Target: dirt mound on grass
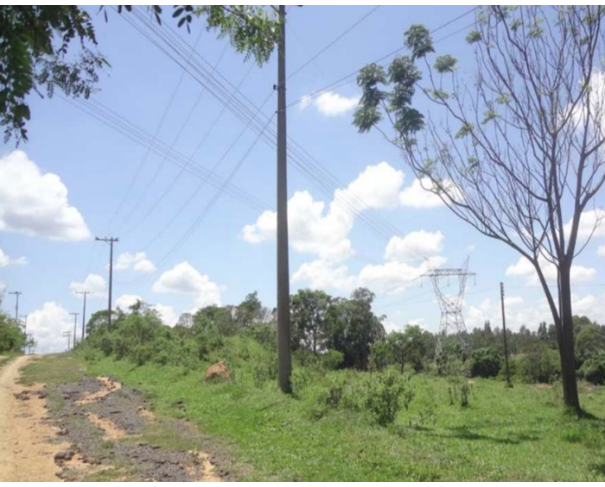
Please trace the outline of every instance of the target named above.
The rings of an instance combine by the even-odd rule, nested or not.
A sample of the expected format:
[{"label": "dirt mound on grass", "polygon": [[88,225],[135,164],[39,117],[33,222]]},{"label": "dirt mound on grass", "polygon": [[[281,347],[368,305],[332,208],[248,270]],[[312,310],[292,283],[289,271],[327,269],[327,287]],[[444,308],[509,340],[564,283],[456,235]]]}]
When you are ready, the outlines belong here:
[{"label": "dirt mound on grass", "polygon": [[223,361],[221,361],[213,365],[208,368],[205,374],[204,381],[207,382],[215,382],[213,381],[222,382],[230,380],[230,374],[228,369],[226,365]]}]

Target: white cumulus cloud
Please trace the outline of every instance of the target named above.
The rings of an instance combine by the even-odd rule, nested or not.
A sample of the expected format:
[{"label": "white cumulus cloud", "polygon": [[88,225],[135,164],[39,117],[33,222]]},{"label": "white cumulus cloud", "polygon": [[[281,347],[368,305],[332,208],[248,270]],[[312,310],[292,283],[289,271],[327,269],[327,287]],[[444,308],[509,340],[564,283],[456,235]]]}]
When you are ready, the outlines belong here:
[{"label": "white cumulus cloud", "polygon": [[400,194],[400,204],[405,207],[424,209],[436,208],[444,205],[444,203],[440,197],[428,190],[433,187],[429,178],[423,178],[422,180],[418,179],[414,180],[411,185],[404,189]]},{"label": "white cumulus cloud", "polygon": [[157,304],[153,306],[152,305],[152,309],[157,312],[159,316],[163,323],[171,327],[175,326],[178,320],[178,316],[173,307],[167,305]]},{"label": "white cumulus cloud", "polygon": [[433,257],[439,254],[443,251],[443,244],[444,236],[440,231],[434,232],[429,232],[423,230],[410,233],[403,237],[395,237],[391,238],[386,249],[385,256],[385,260],[405,262],[421,260],[428,257]]},{"label": "white cumulus cloud", "polygon": [[0,247],[0,268],[6,267],[10,265],[23,265],[27,264],[27,260],[24,256],[17,258],[12,258],[5,254],[3,250]]},{"label": "white cumulus cloud", "polygon": [[[605,210],[601,209],[596,209],[594,210],[586,211],[581,214],[578,230],[578,239],[585,240],[591,237],[605,237]],[[572,227],[572,220],[570,220],[564,228],[566,236],[570,235]]]},{"label": "white cumulus cloud", "polygon": [[337,290],[344,293],[348,293],[355,289],[358,285],[358,280],[356,276],[350,275],[347,265],[337,265],[332,262],[321,260],[317,260],[312,262],[302,264],[300,268],[295,272],[292,278],[293,283],[304,283],[311,288],[315,289],[330,290]]},{"label": "white cumulus cloud", "polygon": [[597,251],[597,255],[601,257],[605,257],[605,245],[601,246],[600,246]]},{"label": "white cumulus cloud", "polygon": [[101,276],[96,274],[89,274],[84,281],[79,282],[75,281],[70,284],[70,290],[75,294],[79,292],[87,291],[90,293],[89,297],[95,298],[106,297],[106,283],[105,279]]},{"label": "white cumulus cloud", "polygon": [[[539,278],[533,265],[526,257],[521,257],[517,263],[510,266],[506,269],[506,275],[509,276],[525,278],[526,285],[531,286],[536,286],[540,284]],[[573,282],[590,282],[596,275],[596,269],[577,265],[572,265],[571,270],[571,278]],[[540,256],[538,260],[545,278],[549,282],[555,282],[558,278],[556,266]]]},{"label": "white cumulus cloud", "polygon": [[116,263],[113,268],[118,271],[132,269],[135,271],[143,273],[153,273],[156,269],[155,265],[149,260],[145,252],[130,253],[126,252],[119,255]]},{"label": "white cumulus cloud", "polygon": [[142,297],[138,295],[130,294],[124,294],[117,298],[115,302],[115,307],[118,308],[124,312],[127,312],[131,309],[129,308],[139,301],[143,301]]},{"label": "white cumulus cloud", "polygon": [[185,261],[174,267],[170,270],[163,273],[153,285],[152,292],[160,294],[173,294],[189,296],[193,298],[195,306],[201,308],[212,304],[221,305],[221,286],[211,280],[208,276],[201,273],[187,262]]},{"label": "white cumulus cloud", "polygon": [[[32,312],[28,314],[27,325],[27,332],[32,334],[37,344],[36,353],[46,353],[61,352],[67,350],[67,338],[62,336],[64,331],[69,331],[73,332],[74,324],[74,318],[70,316],[69,311],[59,304],[54,302],[45,302],[41,309]],[[80,333],[80,327],[78,326],[77,332]]]},{"label": "white cumulus cloud", "polygon": [[92,237],[80,212],[68,203],[68,192],[60,177],[55,174],[49,173],[43,174],[34,162],[29,159],[25,152],[16,150],[0,159],[0,230],[61,241],[80,241]]},{"label": "white cumulus cloud", "polygon": [[[360,98],[359,96],[348,97],[329,91],[318,96],[312,103],[322,115],[329,117],[335,117],[343,115],[353,110],[358,105]],[[307,98],[303,98],[301,105],[301,109],[303,109],[310,104]]]},{"label": "white cumulus cloud", "polygon": [[[386,161],[375,165],[369,166],[352,182],[345,189],[336,189],[333,200],[327,209],[324,202],[314,200],[311,194],[306,191],[298,191],[289,199],[288,208],[290,243],[297,252],[314,254],[322,260],[331,261],[343,260],[353,255],[352,245],[348,236],[353,227],[356,214],[371,209],[393,208],[398,205],[400,189],[404,179],[403,173],[393,168]],[[264,211],[255,223],[244,227],[240,236],[248,242],[255,244],[274,239],[276,235],[276,213],[272,211]]]}]

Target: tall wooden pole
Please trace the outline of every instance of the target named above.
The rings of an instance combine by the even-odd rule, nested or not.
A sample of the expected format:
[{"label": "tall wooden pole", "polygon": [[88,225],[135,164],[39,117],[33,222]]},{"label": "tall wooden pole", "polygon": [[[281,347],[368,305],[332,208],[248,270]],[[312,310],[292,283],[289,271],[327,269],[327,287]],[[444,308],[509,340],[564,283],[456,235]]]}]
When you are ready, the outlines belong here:
[{"label": "tall wooden pole", "polygon": [[83,295],[83,306],[82,323],[81,340],[84,340],[85,336],[86,311],[86,309],[87,295],[91,292],[87,291],[78,291],[77,294],[79,294]]},{"label": "tall wooden pole", "polygon": [[278,380],[280,389],[285,393],[292,393],[291,380],[292,364],[290,338],[290,311],[288,229],[287,194],[286,96],[286,20],[285,5],[279,5],[279,13],[281,32],[278,47],[278,82],[276,87],[278,96],[277,125],[277,328],[278,362]]},{"label": "tall wooden pole", "polygon": [[510,377],[510,373],[509,366],[507,338],[506,319],[505,313],[504,294],[504,285],[501,281],[500,285],[501,289],[501,303],[502,311],[503,333],[504,347],[505,363],[506,383],[507,387],[513,387]]},{"label": "tall wooden pole", "polygon": [[20,291],[16,291],[12,292],[9,292],[9,294],[15,295],[16,299],[15,312],[15,323],[19,324],[18,323],[19,319],[19,301],[20,295],[23,293]]},{"label": "tall wooden pole", "polygon": [[75,347],[77,340],[77,318],[79,315],[79,313],[70,313],[70,315],[74,316],[74,326],[73,339],[73,343],[74,347]]},{"label": "tall wooden pole", "polygon": [[96,237],[96,241],[102,241],[110,244],[110,249],[109,274],[109,282],[108,305],[108,330],[111,331],[112,325],[112,296],[113,258],[113,244],[120,240],[117,238],[100,238]]}]

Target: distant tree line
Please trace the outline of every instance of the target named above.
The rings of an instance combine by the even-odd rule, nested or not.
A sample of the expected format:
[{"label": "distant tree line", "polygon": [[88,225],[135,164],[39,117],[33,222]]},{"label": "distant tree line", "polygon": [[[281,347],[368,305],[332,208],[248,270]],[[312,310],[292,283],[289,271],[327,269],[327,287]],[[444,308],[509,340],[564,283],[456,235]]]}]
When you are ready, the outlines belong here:
[{"label": "distant tree line", "polygon": [[[354,291],[348,299],[331,296],[320,290],[300,290],[291,297],[292,348],[297,362],[302,365],[321,363],[329,369],[383,370],[390,367],[400,372],[424,372],[442,375],[465,375],[471,377],[502,378],[504,361],[502,329],[485,322],[484,326],[457,336],[441,336],[442,352],[436,357],[438,336],[416,325],[409,325],[400,331],[386,332],[383,325],[384,317],[375,314],[372,307],[375,296],[368,289],[361,288]],[[107,311],[100,311],[92,315],[88,323],[89,344],[106,354],[120,359],[128,358],[140,365],[150,362],[178,365],[194,368],[201,362],[210,362],[229,337],[250,337],[275,356],[276,338],[275,310],[265,308],[255,292],[248,295],[239,305],[207,306],[192,314],[184,313],[174,328],[164,326],[157,312],[140,302],[132,306],[129,312],[115,311],[113,332],[107,331]],[[556,331],[553,325],[540,323],[536,331],[531,331],[524,325],[517,331],[507,331],[511,373],[517,382],[550,383],[560,379],[560,362],[558,358]],[[605,328],[585,317],[574,317],[574,334],[576,341],[576,368],[581,377],[598,384],[605,383]]]},{"label": "distant tree line", "polygon": [[26,335],[25,334],[19,323],[0,310],[0,353],[19,351],[24,349],[27,343]]}]

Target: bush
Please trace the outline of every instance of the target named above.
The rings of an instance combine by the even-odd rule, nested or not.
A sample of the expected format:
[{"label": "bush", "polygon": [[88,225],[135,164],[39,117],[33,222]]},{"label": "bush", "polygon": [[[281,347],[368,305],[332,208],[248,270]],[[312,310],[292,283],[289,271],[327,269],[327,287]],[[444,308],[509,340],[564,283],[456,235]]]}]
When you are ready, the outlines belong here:
[{"label": "bush", "polygon": [[295,368],[291,376],[292,392],[293,397],[300,399],[302,396],[310,381],[310,377],[309,374],[305,368]]},{"label": "bush", "polygon": [[449,379],[449,383],[448,392],[450,405],[458,404],[464,408],[468,407],[470,404],[470,396],[472,391],[471,386],[467,381],[460,377],[453,377]]},{"label": "bush", "polygon": [[344,358],[344,353],[334,350],[328,350],[321,358],[321,363],[323,367],[327,370],[336,370],[342,365]]},{"label": "bush", "polygon": [[529,383],[551,383],[560,377],[560,360],[558,351],[550,349],[545,345],[540,345],[530,352],[526,354],[514,357],[514,367],[515,373],[521,381]]},{"label": "bush", "polygon": [[340,378],[331,378],[328,383],[328,387],[321,391],[317,398],[317,402],[322,405],[324,405],[332,409],[337,409],[340,405],[344,395],[345,387],[345,382]]},{"label": "bush", "polygon": [[278,365],[276,356],[271,356],[271,357],[258,360],[255,364],[253,370],[253,375],[255,387],[260,388],[267,382],[276,380],[278,371]]},{"label": "bush", "polygon": [[476,350],[472,353],[471,370],[471,377],[478,377],[489,378],[498,376],[501,366],[501,358],[499,354],[496,350],[489,348],[483,348]]},{"label": "bush", "polygon": [[381,426],[387,426],[394,423],[398,413],[403,406],[407,410],[414,397],[414,392],[410,384],[410,376],[406,380],[392,370],[384,374],[376,375],[376,380],[369,382],[367,393],[365,399],[365,409],[372,414],[375,421]]},{"label": "bush", "polygon": [[596,385],[601,385],[605,384],[605,354],[601,354],[590,358],[585,362],[580,370],[581,373],[586,380]]}]

